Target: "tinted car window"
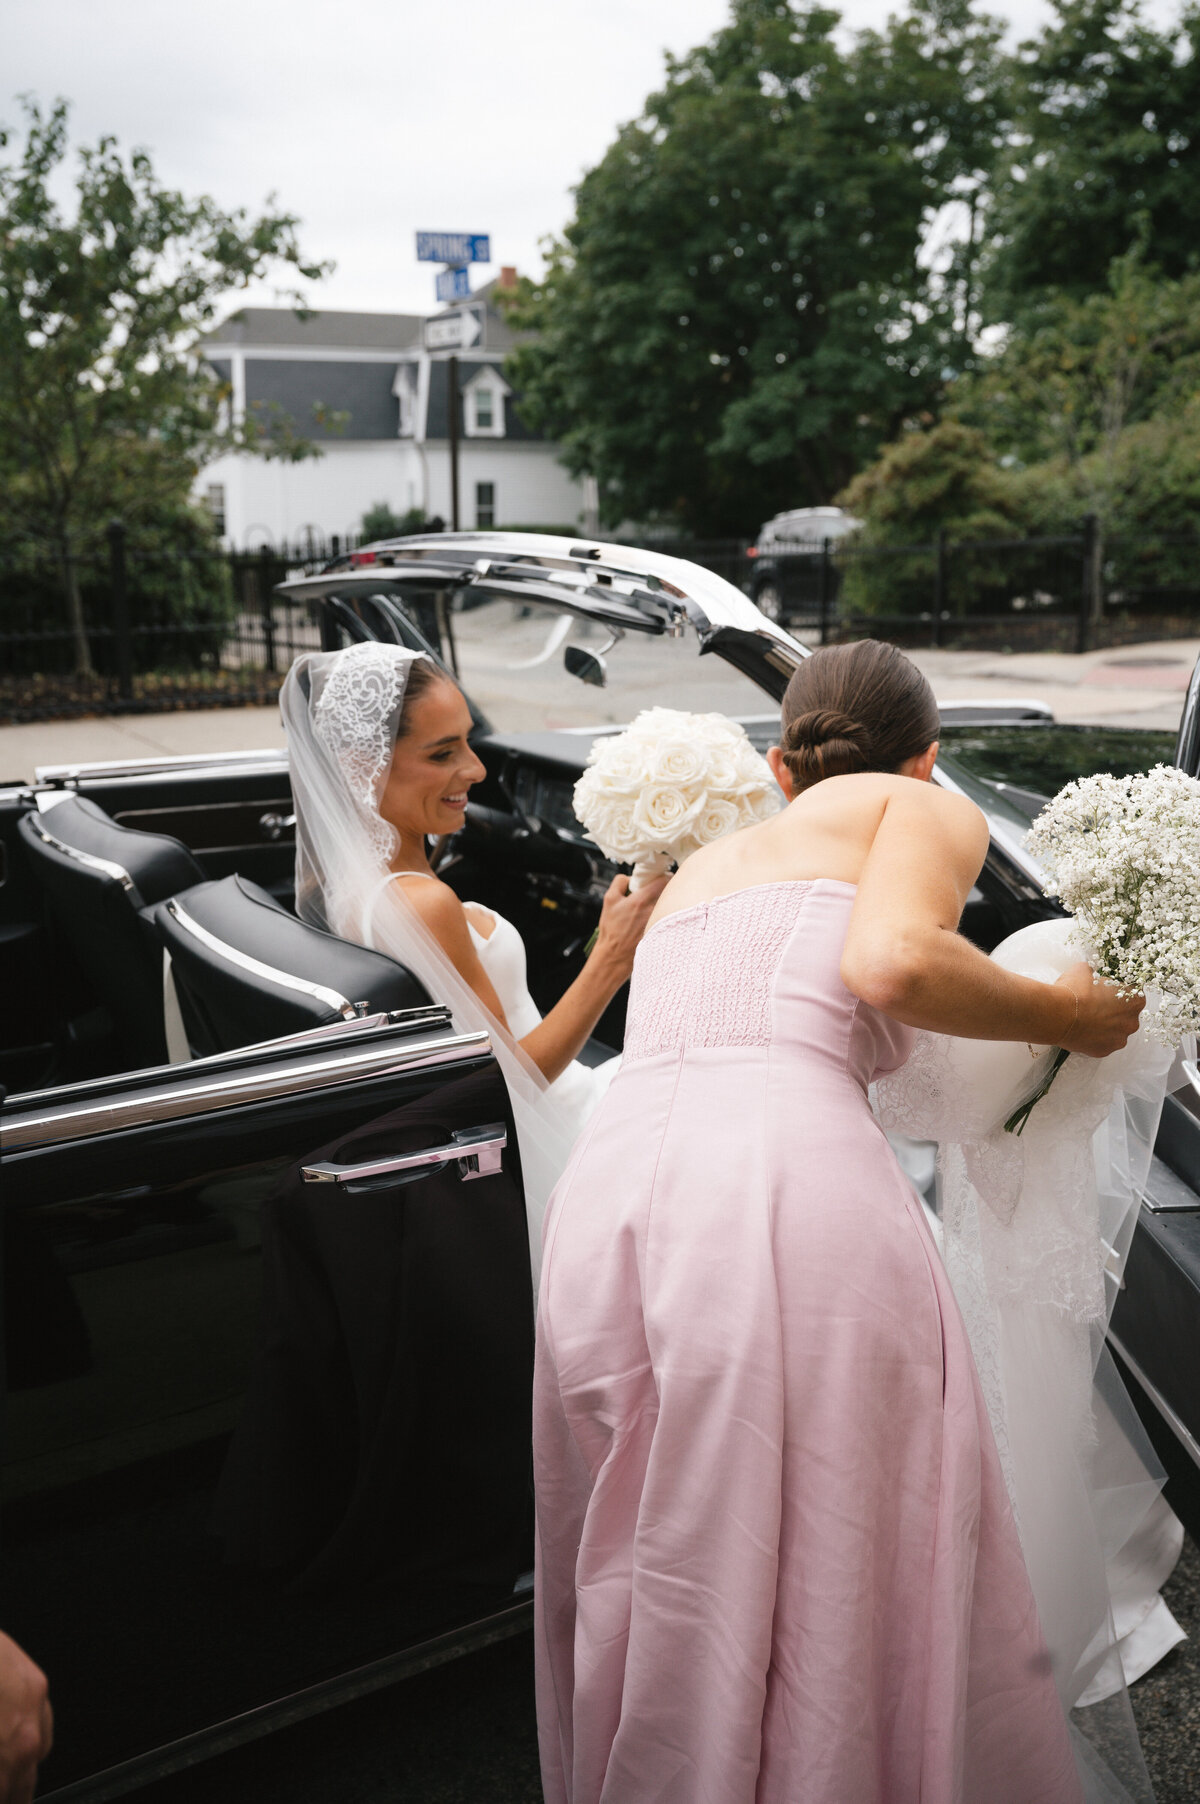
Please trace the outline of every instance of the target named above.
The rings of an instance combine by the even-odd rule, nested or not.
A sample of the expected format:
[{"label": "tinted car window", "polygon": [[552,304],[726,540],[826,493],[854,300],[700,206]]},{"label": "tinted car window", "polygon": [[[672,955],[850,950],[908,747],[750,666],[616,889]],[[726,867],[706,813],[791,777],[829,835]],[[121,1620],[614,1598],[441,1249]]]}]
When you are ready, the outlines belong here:
[{"label": "tinted car window", "polygon": [[962,769],[975,778],[1027,793],[1030,798],[1049,798],[1071,780],[1104,771],[1119,776],[1146,770],[1158,762],[1171,762],[1176,736],[1170,732],[1056,724],[1020,726],[948,726],[942,731],[941,746],[950,770]]}]

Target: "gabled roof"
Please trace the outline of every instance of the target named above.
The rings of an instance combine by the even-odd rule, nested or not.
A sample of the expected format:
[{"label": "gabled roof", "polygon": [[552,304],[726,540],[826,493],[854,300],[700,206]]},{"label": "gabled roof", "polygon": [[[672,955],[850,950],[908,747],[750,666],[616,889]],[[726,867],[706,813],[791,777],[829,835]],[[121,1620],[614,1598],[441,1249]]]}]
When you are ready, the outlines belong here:
[{"label": "gabled roof", "polygon": [[247,347],[376,350],[386,353],[413,348],[420,343],[423,316],[394,313],[365,313],[331,310],[314,311],[304,318],[290,308],[245,307],[227,316],[211,331],[209,342]]}]

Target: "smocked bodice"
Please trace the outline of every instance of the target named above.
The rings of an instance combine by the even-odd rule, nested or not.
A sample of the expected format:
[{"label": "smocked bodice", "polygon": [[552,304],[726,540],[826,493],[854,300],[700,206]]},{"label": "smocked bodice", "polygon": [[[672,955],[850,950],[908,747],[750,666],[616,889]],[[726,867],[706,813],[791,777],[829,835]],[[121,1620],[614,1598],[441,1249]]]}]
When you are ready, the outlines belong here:
[{"label": "smocked bodice", "polygon": [[902,1065],[911,1047],[912,1032],[855,998],[841,981],[840,964],[855,887],[830,878],[759,884],[665,916],[645,936],[636,956],[625,1041],[624,1064],[699,1047],[751,1048],[785,1045],[815,1065],[847,1074],[863,1089],[875,1076]]}]

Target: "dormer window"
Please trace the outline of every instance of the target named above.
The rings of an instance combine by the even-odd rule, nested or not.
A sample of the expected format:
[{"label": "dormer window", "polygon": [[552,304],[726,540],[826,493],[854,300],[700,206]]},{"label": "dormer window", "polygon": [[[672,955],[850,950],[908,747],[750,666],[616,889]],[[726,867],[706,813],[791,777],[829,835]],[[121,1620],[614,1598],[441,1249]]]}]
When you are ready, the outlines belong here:
[{"label": "dormer window", "polygon": [[489,365],[483,365],[463,386],[465,432],[468,437],[505,437],[505,419],[504,402],[510,391],[497,369]]}]

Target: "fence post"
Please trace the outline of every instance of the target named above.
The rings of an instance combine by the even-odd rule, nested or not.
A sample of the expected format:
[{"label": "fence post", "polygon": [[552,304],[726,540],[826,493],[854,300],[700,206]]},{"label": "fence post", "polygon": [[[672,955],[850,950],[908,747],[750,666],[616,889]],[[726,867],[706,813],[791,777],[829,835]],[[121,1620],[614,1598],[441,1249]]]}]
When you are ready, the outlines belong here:
[{"label": "fence post", "polygon": [[1088,513],[1083,522],[1081,583],[1077,626],[1076,651],[1084,654],[1089,648],[1091,620],[1099,617],[1097,606],[1100,588],[1098,519],[1094,513]]},{"label": "fence post", "polygon": [[819,611],[819,642],[822,647],[827,643],[829,618],[830,588],[830,539],[826,536],[822,541],[819,575],[818,601]]},{"label": "fence post", "polygon": [[935,569],[933,615],[931,641],[933,647],[939,647],[942,642],[942,618],[945,611],[947,585],[946,538],[944,528],[938,527],[935,540]]},{"label": "fence post", "polygon": [[273,617],[272,570],[273,553],[271,547],[265,544],[259,549],[260,569],[258,577],[260,609],[263,627],[266,670],[273,676],[277,671],[274,615]]},{"label": "fence post", "polygon": [[122,521],[114,520],[108,524],[109,567],[117,691],[120,701],[133,701],[133,655],[128,586],[126,531]]}]

